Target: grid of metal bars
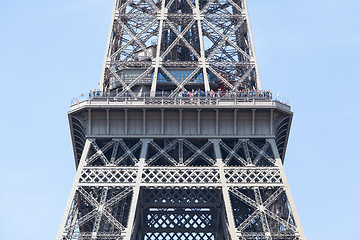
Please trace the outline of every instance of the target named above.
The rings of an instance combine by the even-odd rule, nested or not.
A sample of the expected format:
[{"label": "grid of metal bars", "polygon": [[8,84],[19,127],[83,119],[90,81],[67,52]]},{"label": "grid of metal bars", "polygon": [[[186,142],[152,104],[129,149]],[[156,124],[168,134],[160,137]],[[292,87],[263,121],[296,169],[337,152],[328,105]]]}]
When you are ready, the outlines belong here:
[{"label": "grid of metal bars", "polygon": [[[275,141],[244,139],[240,140],[222,139],[212,141],[180,139],[171,140],[161,139],[153,140],[135,139],[110,139],[108,140],[87,140],[88,147],[83,154],[78,171],[79,175],[75,182],[75,190],[63,228],[58,239],[170,239],[174,238],[187,239],[299,239],[300,234],[287,192],[280,158],[275,155],[276,147]],[[188,166],[192,161],[186,161],[189,159],[199,160],[199,166]],[[183,147],[186,145],[193,149],[198,155],[188,154],[189,150]],[[134,220],[129,222],[130,212],[134,212]],[[229,164],[232,157],[239,165]],[[227,209],[224,198],[228,198],[230,205]],[[115,161],[124,158],[132,159],[129,161]],[[154,156],[162,156],[166,161]],[[271,166],[263,166],[262,161]],[[234,220],[230,222],[230,214]],[[217,162],[211,162],[208,158],[212,159]]]},{"label": "grid of metal bars", "polygon": [[171,96],[175,96],[179,91],[190,90],[196,88],[206,91],[213,89],[224,88],[235,91],[244,89],[255,90],[261,90],[261,84],[257,69],[256,60],[249,23],[246,4],[245,0],[116,0],[111,30],[101,83],[103,90],[119,90],[119,96],[126,94],[136,96],[137,86],[147,86],[153,95],[157,90],[166,88],[172,90]]}]

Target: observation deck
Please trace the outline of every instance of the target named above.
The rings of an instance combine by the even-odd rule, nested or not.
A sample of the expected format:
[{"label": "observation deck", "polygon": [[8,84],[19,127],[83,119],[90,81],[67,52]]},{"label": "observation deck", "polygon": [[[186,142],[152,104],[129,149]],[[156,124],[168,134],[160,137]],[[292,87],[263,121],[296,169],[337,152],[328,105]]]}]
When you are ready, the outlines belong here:
[{"label": "observation deck", "polygon": [[278,100],[274,100],[270,92],[223,93],[203,94],[179,94],[175,97],[170,97],[166,94],[158,93],[156,97],[143,96],[135,97],[123,96],[119,97],[114,93],[94,91],[89,94],[86,99],[73,99],[68,116],[73,140],[76,159],[79,159],[86,138],[117,138],[122,139],[153,138],[176,138],[201,139],[222,138],[231,139],[240,138],[244,139],[273,138],[278,145],[279,153],[283,160],[286,146],[293,113],[289,105]]},{"label": "observation deck", "polygon": [[204,96],[184,97],[183,96],[177,97],[166,97],[168,96],[160,97],[125,97],[107,96],[101,94],[101,95],[80,100],[74,99],[70,108],[70,113],[85,108],[95,108],[99,107],[120,108],[124,107],[131,108],[137,108],[141,107],[150,108],[172,108],[176,107],[187,108],[250,108],[272,108],[280,109],[287,113],[291,113],[291,107],[287,104],[278,100],[274,100],[269,96],[238,96],[208,97]]}]

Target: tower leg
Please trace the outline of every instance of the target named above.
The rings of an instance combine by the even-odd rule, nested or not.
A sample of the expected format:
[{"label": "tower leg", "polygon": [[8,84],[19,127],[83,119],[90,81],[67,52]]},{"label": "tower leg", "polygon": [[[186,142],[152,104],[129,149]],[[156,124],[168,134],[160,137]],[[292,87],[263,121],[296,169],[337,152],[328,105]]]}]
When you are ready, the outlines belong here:
[{"label": "tower leg", "polygon": [[298,234],[301,240],[306,240],[305,236],[300,220],[299,216],[296,209],[292,194],[291,193],[289,185],[286,176],[281,159],[277,149],[277,147],[274,139],[271,139],[267,141],[269,141],[271,145],[274,155],[276,161],[275,165],[279,168],[282,179],[286,193],[290,207],[292,211],[297,229]]},{"label": "tower leg", "polygon": [[219,144],[220,140],[218,139],[211,140],[213,141],[216,159],[216,163],[219,169],[221,185],[222,185],[222,193],[225,207],[226,217],[226,222],[229,233],[230,237],[231,235],[231,240],[235,240],[238,239],[236,232],[235,223],[233,215],[233,211],[229,195],[229,189],[227,185],[225,175],[224,168],[224,164],[222,160]]},{"label": "tower leg", "polygon": [[71,239],[71,238],[73,234],[76,223],[78,219],[78,208],[77,208],[75,199],[76,191],[82,170],[86,163],[86,159],[90,148],[91,142],[89,139],[87,139],[81,156],[80,162],[78,166],[76,174],[71,191],[68,202],[66,206],[65,213],[61,222],[57,237],[56,239],[59,240],[66,240]]},{"label": "tower leg", "polygon": [[150,140],[148,139],[144,139],[140,141],[142,141],[142,145],[139,162],[138,165],[138,174],[136,180],[135,186],[133,190],[133,194],[130,207],[131,210],[129,214],[128,225],[126,231],[126,233],[125,240],[129,240],[133,238],[133,237],[137,232],[138,231],[134,228],[135,226],[135,217],[138,210],[138,205],[140,189],[141,180],[142,176],[142,172],[145,165],[146,154],[147,152],[148,144]]}]

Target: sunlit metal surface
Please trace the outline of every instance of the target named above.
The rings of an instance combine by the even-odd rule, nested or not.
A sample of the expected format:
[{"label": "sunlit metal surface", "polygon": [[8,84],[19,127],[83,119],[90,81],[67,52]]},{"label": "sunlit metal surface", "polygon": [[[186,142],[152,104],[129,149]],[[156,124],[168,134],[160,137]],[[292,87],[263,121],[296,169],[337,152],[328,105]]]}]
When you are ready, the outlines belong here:
[{"label": "sunlit metal surface", "polygon": [[116,0],[101,82],[101,88],[90,92],[88,96],[73,100],[69,114],[69,120],[77,172],[58,235],[56,240],[121,240],[271,240],[305,240],[305,238],[284,171],[283,164],[293,114],[289,105],[273,99],[270,92],[262,90],[258,72],[247,11],[246,2],[242,0],[166,0]]}]

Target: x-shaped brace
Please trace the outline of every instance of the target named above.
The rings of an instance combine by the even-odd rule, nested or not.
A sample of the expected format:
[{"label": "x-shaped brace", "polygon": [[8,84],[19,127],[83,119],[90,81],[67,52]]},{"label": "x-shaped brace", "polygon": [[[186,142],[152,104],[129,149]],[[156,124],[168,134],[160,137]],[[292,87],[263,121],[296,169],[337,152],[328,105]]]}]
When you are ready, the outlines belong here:
[{"label": "x-shaped brace", "polygon": [[253,143],[251,141],[247,141],[247,144],[255,150],[258,154],[256,158],[254,159],[253,164],[256,165],[261,158],[262,156],[270,162],[270,163],[275,164],[275,160],[269,156],[266,152],[269,147],[270,147],[270,143],[267,142],[261,149]]},{"label": "x-shaped brace", "polygon": [[146,162],[148,166],[162,156],[163,156],[171,163],[175,166],[178,165],[178,162],[167,153],[170,150],[178,143],[178,140],[174,140],[170,143],[163,149],[157,144],[153,141],[150,142],[150,145],[154,147],[157,152],[154,156],[147,160]]},{"label": "x-shaped brace", "polygon": [[[257,200],[254,200],[245,195],[235,188],[231,188],[230,191],[234,196],[240,200],[254,209],[254,212],[244,221],[236,228],[240,231],[244,231],[257,217],[263,213],[265,218],[265,215],[272,218],[286,227],[294,231],[296,231],[296,227],[289,223],[284,220],[269,210],[268,209],[271,205],[271,204],[275,202],[278,197],[283,193],[284,189],[282,188],[277,189],[263,204],[262,201],[261,196],[258,188],[254,188],[255,198]],[[264,221],[262,218],[262,222]]]},{"label": "x-shaped brace", "polygon": [[161,56],[162,59],[171,51],[180,40],[183,40],[184,43],[195,56],[199,59],[200,57],[198,53],[196,51],[188,42],[184,37],[184,36],[187,32],[193,25],[196,21],[194,19],[189,22],[189,23],[181,33],[179,33],[177,29],[170,21],[166,19],[166,22],[171,29],[177,36],[177,37],[163,53]]},{"label": "x-shaped brace", "polygon": [[154,68],[151,66],[148,68],[134,80],[131,83],[125,87],[123,89],[116,97],[121,96],[126,92],[130,92],[130,93],[134,98],[135,96],[135,95],[131,90],[132,87],[139,81],[143,79],[146,75],[150,73],[150,71]]},{"label": "x-shaped brace", "polygon": [[[149,24],[148,24],[146,28],[145,28],[137,34],[131,40],[125,44],[120,48],[113,53],[110,57],[112,59],[116,57],[119,53],[125,49],[131,44],[135,42],[137,38],[139,40],[142,35],[153,26],[156,21],[157,23],[157,19],[155,19]],[[146,53],[148,53],[147,51]]]},{"label": "x-shaped brace", "polygon": [[203,67],[197,67],[184,81],[180,83],[177,87],[169,96],[170,97],[175,97],[178,92],[182,89],[184,89],[184,85],[188,83],[202,68]]},{"label": "x-shaped brace", "polygon": [[96,142],[94,141],[92,141],[91,145],[92,145],[96,152],[94,155],[93,155],[88,159],[87,160],[87,165],[89,165],[93,162],[99,157],[105,165],[109,165],[110,162],[109,161],[104,154],[106,151],[110,149],[110,148],[114,143],[113,139],[112,141],[108,142],[105,146],[100,149]]},{"label": "x-shaped brace", "polygon": [[234,157],[234,158],[245,166],[249,165],[248,164],[248,162],[236,153],[243,144],[243,141],[241,140],[239,140],[235,145],[233,149],[232,149],[228,146],[222,141],[220,141],[220,145],[228,152],[228,154],[224,161],[224,163],[227,167],[227,165],[232,158]]},{"label": "x-shaped brace", "polygon": [[[106,188],[103,190],[100,203],[92,196],[86,191],[82,188],[80,188],[82,187],[78,188],[78,192],[83,196],[85,200],[89,202],[96,210],[95,209],[96,213],[97,214],[94,214],[94,210],[88,213],[89,215],[93,215],[94,216],[99,213],[99,219],[101,218],[100,216],[105,216],[112,225],[121,231],[125,231],[125,227],[114,217],[113,217],[111,213],[110,214],[106,208],[107,206],[105,199],[106,200],[107,193],[108,189]],[[82,223],[86,222],[83,220],[87,219],[91,219],[91,217],[85,215],[82,219],[81,217],[81,221]],[[94,226],[95,228],[95,223]]]},{"label": "x-shaped brace", "polygon": [[138,159],[134,156],[133,152],[135,152],[142,144],[142,142],[140,141],[138,142],[129,149],[128,147],[122,139],[121,139],[117,141],[122,149],[123,149],[124,153],[124,154],[113,162],[114,165],[118,165],[122,162],[128,157],[130,157],[130,158],[135,164],[138,163]]},{"label": "x-shaped brace", "polygon": [[238,22],[232,30],[226,35],[225,35],[216,27],[207,20],[205,18],[203,21],[218,34],[220,35],[223,40],[221,41],[213,51],[213,52],[209,54],[208,59],[209,60],[213,57],[220,48],[224,46],[227,41],[230,45],[231,45],[244,56],[248,59],[251,60],[251,57],[243,50],[233,42],[230,39],[229,41],[230,36],[236,32],[241,26],[245,21],[243,20]]},{"label": "x-shaped brace", "polygon": [[184,143],[188,148],[194,152],[194,154],[184,162],[184,165],[187,166],[193,162],[196,158],[200,156],[202,158],[207,162],[212,165],[216,164],[214,163],[217,163],[204,152],[212,145],[212,142],[209,141],[200,148],[200,149],[196,147],[196,146],[186,139],[184,139]]}]

